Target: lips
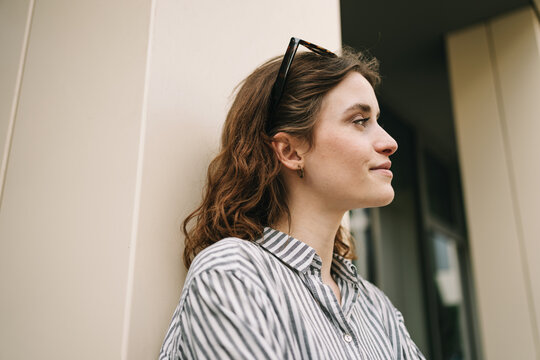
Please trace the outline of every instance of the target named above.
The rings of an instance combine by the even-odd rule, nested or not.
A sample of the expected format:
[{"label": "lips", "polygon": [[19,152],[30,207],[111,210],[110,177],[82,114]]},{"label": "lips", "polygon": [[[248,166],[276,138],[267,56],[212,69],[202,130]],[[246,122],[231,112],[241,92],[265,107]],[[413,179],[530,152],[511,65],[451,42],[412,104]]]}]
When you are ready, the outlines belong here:
[{"label": "lips", "polygon": [[370,171],[372,171],[375,173],[391,178],[393,177],[393,174],[391,170],[390,169],[391,165],[391,161],[387,161],[383,163],[372,168],[370,168]]},{"label": "lips", "polygon": [[375,167],[369,169],[372,170],[380,170],[378,169],[385,170],[389,170],[391,166],[391,161],[387,161]]}]

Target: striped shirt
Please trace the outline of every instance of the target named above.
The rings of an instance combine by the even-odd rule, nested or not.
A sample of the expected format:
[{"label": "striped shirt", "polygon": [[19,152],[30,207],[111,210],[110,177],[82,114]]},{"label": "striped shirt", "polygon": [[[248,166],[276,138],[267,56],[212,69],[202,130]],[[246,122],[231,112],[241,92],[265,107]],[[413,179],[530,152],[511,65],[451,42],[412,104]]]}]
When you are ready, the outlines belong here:
[{"label": "striped shirt", "polygon": [[175,311],[158,359],[311,359],[425,359],[410,337],[401,314],[376,286],[359,276],[352,262],[334,253],[331,273],[341,292],[342,301],[340,305],[331,287],[322,282],[321,274],[322,260],[312,247],[277,230],[266,228],[261,238],[253,242],[235,238],[222,239],[199,253],[189,269],[179,304]]}]

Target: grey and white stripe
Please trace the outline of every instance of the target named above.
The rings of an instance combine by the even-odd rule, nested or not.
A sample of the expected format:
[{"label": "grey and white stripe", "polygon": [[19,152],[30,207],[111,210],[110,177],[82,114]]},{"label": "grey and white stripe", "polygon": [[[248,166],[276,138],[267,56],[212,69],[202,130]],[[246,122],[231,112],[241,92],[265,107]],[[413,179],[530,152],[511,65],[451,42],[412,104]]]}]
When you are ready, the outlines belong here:
[{"label": "grey and white stripe", "polygon": [[321,277],[322,258],[310,246],[277,230],[265,228],[262,237],[254,242],[233,238],[226,238],[201,251],[194,260],[189,270],[179,304],[175,311],[158,359],[311,359],[425,359],[410,337],[401,314],[382,291],[359,275],[350,261],[334,253],[331,272],[341,291],[342,302],[341,307],[331,288],[323,283]]}]

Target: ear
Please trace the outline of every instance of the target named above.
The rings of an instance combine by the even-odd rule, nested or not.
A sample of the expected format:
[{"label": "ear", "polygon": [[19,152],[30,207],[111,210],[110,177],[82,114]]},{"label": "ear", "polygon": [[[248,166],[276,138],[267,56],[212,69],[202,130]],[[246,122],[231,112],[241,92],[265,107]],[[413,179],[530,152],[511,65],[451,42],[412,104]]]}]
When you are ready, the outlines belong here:
[{"label": "ear", "polygon": [[304,167],[304,159],[303,155],[307,152],[307,145],[305,140],[301,140],[296,137],[284,132],[279,132],[273,136],[272,146],[280,162],[287,168],[291,170],[297,170]]}]

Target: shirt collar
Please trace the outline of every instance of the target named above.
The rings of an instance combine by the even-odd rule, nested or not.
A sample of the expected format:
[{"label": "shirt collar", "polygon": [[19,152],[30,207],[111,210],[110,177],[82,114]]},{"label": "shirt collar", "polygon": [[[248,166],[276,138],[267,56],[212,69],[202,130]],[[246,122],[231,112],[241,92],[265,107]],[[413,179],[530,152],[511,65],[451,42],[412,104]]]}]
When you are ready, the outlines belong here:
[{"label": "shirt collar", "polygon": [[332,268],[332,272],[336,273],[339,276],[349,281],[357,283],[358,279],[358,274],[356,266],[352,262],[351,260],[347,259],[340,255],[334,252],[333,257]]},{"label": "shirt collar", "polygon": [[[314,249],[305,243],[289,235],[269,227],[264,227],[263,236],[255,241],[283,262],[293,268],[301,272],[306,272],[311,265],[320,270],[322,265],[321,259]],[[332,271],[340,276],[350,281],[357,282],[357,272],[356,268],[351,261],[335,253],[333,254]]]},{"label": "shirt collar", "polygon": [[313,248],[301,241],[289,235],[269,227],[264,227],[263,236],[255,241],[258,243],[264,248],[274,255],[283,262],[295,269],[301,272],[306,272],[313,260],[316,254],[318,256]]}]

